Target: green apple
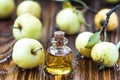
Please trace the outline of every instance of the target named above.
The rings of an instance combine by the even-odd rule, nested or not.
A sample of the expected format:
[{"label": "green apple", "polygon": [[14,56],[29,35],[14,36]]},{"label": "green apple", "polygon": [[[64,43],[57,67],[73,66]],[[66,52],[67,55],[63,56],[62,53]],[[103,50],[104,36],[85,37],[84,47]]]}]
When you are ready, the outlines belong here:
[{"label": "green apple", "polygon": [[20,68],[29,69],[34,68],[38,66],[43,64],[44,62],[44,49],[41,43],[38,41],[34,39],[28,38],[25,38],[18,40],[14,45],[13,47],[12,58],[15,64],[19,66]]},{"label": "green apple", "polygon": [[99,43],[98,43],[94,46],[93,47],[91,52],[91,56],[93,60],[93,61],[104,64],[106,67],[111,67],[115,65],[119,58],[119,53],[117,48],[116,45],[110,42],[101,42]]},{"label": "green apple", "polygon": [[26,1],[22,1],[18,6],[16,12],[17,10],[17,16],[19,16],[25,13],[30,13],[38,18],[40,18],[41,13],[42,9],[40,4],[38,2],[30,0],[24,0]]},{"label": "green apple", "polygon": [[13,33],[14,37],[18,40],[22,38],[30,38],[39,39],[42,33],[42,24],[40,20],[34,16],[28,13],[26,13],[18,17],[17,18],[14,23],[13,26],[12,30],[13,28]]},{"label": "green apple", "polygon": [[75,43],[76,48],[80,54],[84,55],[85,57],[89,57],[90,59],[91,55],[91,49],[89,48],[84,47],[86,46],[89,40],[89,38],[94,34],[91,32],[86,32],[88,31],[84,32],[83,32],[79,34],[76,38]]},{"label": "green apple", "polygon": [[15,9],[15,4],[14,0],[0,0],[0,18],[2,19],[7,18],[11,16]]},{"label": "green apple", "polygon": [[77,12],[74,8],[66,8],[64,9],[63,9],[59,12],[58,13],[56,16],[56,24],[59,29],[63,31],[67,34],[71,35],[76,33],[80,30],[81,24],[80,19],[80,15],[78,14],[78,10]]}]

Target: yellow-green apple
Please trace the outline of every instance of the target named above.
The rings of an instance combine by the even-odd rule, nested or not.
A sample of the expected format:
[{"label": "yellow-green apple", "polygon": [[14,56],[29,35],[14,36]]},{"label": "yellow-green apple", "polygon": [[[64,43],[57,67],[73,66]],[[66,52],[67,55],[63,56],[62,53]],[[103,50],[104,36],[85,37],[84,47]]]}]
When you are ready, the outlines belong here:
[{"label": "yellow-green apple", "polygon": [[67,34],[71,35],[77,33],[80,29],[82,23],[80,22],[84,22],[79,20],[84,20],[80,18],[82,17],[79,15],[79,11],[75,10],[77,9],[71,8],[65,8],[63,9],[61,11],[60,10],[56,16],[56,24],[59,29],[63,31]]},{"label": "yellow-green apple", "polygon": [[93,60],[93,61],[104,64],[106,67],[111,67],[115,65],[118,60],[119,56],[119,53],[117,48],[116,45],[110,42],[102,42],[98,43],[94,46],[93,47],[91,52],[91,56]]},{"label": "yellow-green apple", "polygon": [[15,9],[15,4],[14,0],[0,0],[0,18],[2,19],[7,18],[11,16]]},{"label": "yellow-green apple", "polygon": [[38,2],[30,0],[24,0],[26,1],[22,1],[18,6],[16,12],[17,10],[17,16],[19,16],[25,13],[30,13],[38,18],[40,18],[40,17],[42,10],[41,6]]},{"label": "yellow-green apple", "polygon": [[35,39],[28,38],[24,38],[19,40],[14,44],[13,48],[12,57],[12,58],[15,64],[19,66],[20,68],[27,69],[35,68],[36,67],[43,64],[44,62],[44,49],[41,43]]},{"label": "yellow-green apple", "polygon": [[18,40],[22,38],[30,38],[39,39],[42,33],[42,24],[40,20],[34,16],[28,13],[26,13],[18,17],[17,18],[14,23],[13,26],[12,30],[13,28],[13,33],[14,37]]},{"label": "yellow-green apple", "polygon": [[[96,13],[96,14],[94,18],[94,22],[96,26],[96,28],[100,30],[103,26],[106,19],[106,13],[110,11],[110,9],[108,8],[104,8],[100,10]],[[110,17],[109,22],[106,28],[108,30],[106,31],[111,31],[115,30],[118,26],[119,25],[119,21],[117,13],[113,12],[115,13],[112,13]]]},{"label": "yellow-green apple", "polygon": [[79,53],[80,51],[80,54],[84,55],[86,57],[91,57],[91,49],[90,48],[86,48],[87,42],[88,44],[89,38],[94,34],[91,32],[84,32],[80,33],[77,37],[75,41],[75,45],[78,51]]}]

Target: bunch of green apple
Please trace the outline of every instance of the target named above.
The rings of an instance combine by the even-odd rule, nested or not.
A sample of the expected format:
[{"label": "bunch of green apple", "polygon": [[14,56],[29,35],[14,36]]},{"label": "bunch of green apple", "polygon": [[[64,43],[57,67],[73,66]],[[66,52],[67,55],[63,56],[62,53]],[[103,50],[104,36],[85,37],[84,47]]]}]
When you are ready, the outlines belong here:
[{"label": "bunch of green apple", "polygon": [[17,13],[17,16],[19,16],[25,13],[29,13],[33,15],[38,18],[40,18],[42,10],[40,3],[36,2],[38,1],[29,0],[25,0],[20,3],[19,4],[17,7],[17,11],[16,9]]},{"label": "bunch of green apple", "polygon": [[14,0],[0,0],[0,19],[4,19],[10,17],[14,11],[15,9],[15,4]]},{"label": "bunch of green apple", "polygon": [[95,33],[89,32],[83,32],[79,34],[76,39],[75,44],[77,49],[79,53],[86,57],[91,58],[92,58],[92,60],[101,64],[102,64],[107,67],[111,67],[115,65],[118,60],[119,56],[118,47],[120,46],[120,42],[119,41],[119,45],[116,45],[110,42],[102,42],[100,39],[100,34],[99,32]]},{"label": "bunch of green apple", "polygon": [[37,67],[40,65],[43,65],[44,61],[44,49],[41,43],[35,39],[27,38],[23,38],[19,40],[14,44],[13,48],[12,57],[12,58],[15,64],[19,66],[21,68],[25,69],[29,69]]},{"label": "bunch of green apple", "polygon": [[12,30],[13,29],[12,31],[15,38],[17,40],[24,38],[28,38],[39,39],[41,37],[42,31],[42,24],[40,20],[31,14],[27,13],[26,13],[22,15],[19,16],[19,18],[18,16],[14,22],[13,26]]},{"label": "bunch of green apple", "polygon": [[17,65],[21,68],[28,69],[34,68],[40,65],[43,65],[44,61],[44,49],[41,43],[38,41],[36,40],[39,40],[41,36],[42,32],[42,24],[40,20],[39,19],[41,13],[41,9],[40,5],[36,2],[32,1],[23,1],[17,8],[17,13],[18,17],[15,20],[13,24],[12,30],[13,34],[14,37],[17,41],[13,47],[13,49],[12,58],[16,65]]}]

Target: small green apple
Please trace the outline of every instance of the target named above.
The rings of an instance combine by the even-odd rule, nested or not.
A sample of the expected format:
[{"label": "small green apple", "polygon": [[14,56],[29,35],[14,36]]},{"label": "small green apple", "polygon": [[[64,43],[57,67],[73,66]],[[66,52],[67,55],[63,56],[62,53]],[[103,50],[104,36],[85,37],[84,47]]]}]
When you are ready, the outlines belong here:
[{"label": "small green apple", "polygon": [[67,34],[72,35],[70,34],[75,34],[76,33],[80,30],[81,24],[80,19],[79,21],[80,18],[77,11],[75,9],[71,8],[66,8],[64,9],[63,9],[59,12],[58,13],[56,16],[56,24],[59,29],[63,31]]},{"label": "small green apple", "polygon": [[84,55],[86,57],[91,57],[91,49],[89,48],[84,47],[86,46],[89,40],[89,38],[94,34],[91,32],[84,32],[80,33],[76,38],[75,43],[76,48],[80,54]]},{"label": "small green apple", "polygon": [[14,45],[13,47],[12,58],[16,65],[17,65],[21,68],[28,69],[34,68],[38,66],[43,64],[44,62],[44,49],[41,43],[38,41],[34,39],[28,38],[25,38],[18,40]]},{"label": "small green apple", "polygon": [[39,39],[42,33],[42,25],[40,20],[34,16],[28,13],[24,14],[18,17],[17,18],[14,23],[13,26],[12,30],[13,28],[13,33],[14,37],[18,40],[22,38],[30,38]]},{"label": "small green apple", "polygon": [[15,4],[14,0],[0,0],[0,18],[2,19],[7,18],[11,16],[15,9]]},{"label": "small green apple", "polygon": [[93,47],[91,52],[91,56],[93,60],[93,61],[104,64],[106,67],[111,67],[115,65],[119,58],[119,53],[117,48],[116,45],[110,42],[101,42],[99,43],[98,43],[94,46]]},{"label": "small green apple", "polygon": [[30,13],[38,18],[40,18],[41,13],[42,9],[40,4],[38,2],[30,0],[25,0],[27,1],[22,1],[18,6],[16,12],[17,10],[17,16],[19,16],[25,13]]}]

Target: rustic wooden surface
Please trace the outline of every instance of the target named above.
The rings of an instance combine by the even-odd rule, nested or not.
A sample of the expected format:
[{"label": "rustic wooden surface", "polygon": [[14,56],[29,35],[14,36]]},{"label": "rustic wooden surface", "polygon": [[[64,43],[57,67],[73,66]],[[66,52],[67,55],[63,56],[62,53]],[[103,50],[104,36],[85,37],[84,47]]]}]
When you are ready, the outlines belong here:
[{"label": "rustic wooden surface", "polygon": [[[9,18],[4,20],[0,20],[0,80],[40,80],[41,67],[38,67],[34,69],[26,70],[21,69],[14,64],[11,57],[12,51],[12,47],[16,40],[14,38],[12,34],[12,30],[11,26],[13,25],[14,21],[16,18],[16,12],[14,11],[13,15]],[[92,59],[83,58],[85,59],[76,58],[77,51],[75,47],[75,39],[78,34],[74,34],[76,35],[66,35],[66,39],[67,37],[69,39],[69,43],[68,45],[73,51],[74,56],[73,57],[73,73],[69,76],[64,76],[60,79],[63,80],[120,80],[120,73],[119,71],[115,71],[113,67],[111,68],[106,68],[105,70],[99,71],[98,70],[99,65],[91,60]],[[53,36],[53,32],[57,30],[58,30],[56,25],[55,22],[55,17],[57,13],[61,8],[62,3],[50,1],[48,0],[39,0],[40,4],[41,2],[42,10],[42,15],[40,19],[42,21],[43,27],[43,35],[41,39],[39,40],[44,46],[45,50],[47,49],[49,42],[50,38]],[[84,0],[89,6],[97,11],[101,9],[106,7],[111,8],[115,6],[116,5],[112,5],[104,3],[102,0]],[[95,26],[93,21],[95,13],[88,11],[85,15],[85,17],[88,23],[92,25],[92,28],[84,27],[82,28],[80,32],[87,31],[95,32],[96,30]],[[120,33],[120,28],[119,28],[112,32],[107,32],[108,36],[110,42],[112,42],[116,44],[120,39],[119,35]],[[47,80],[60,80],[57,76],[57,78],[54,76],[50,76],[49,74],[45,74],[44,79]],[[16,7],[22,0],[16,0]],[[81,5],[75,4],[73,3],[74,6],[81,7]],[[117,13],[120,16],[119,10]],[[118,61],[118,64],[120,64],[120,61]],[[41,79],[43,80],[43,78]]]}]

